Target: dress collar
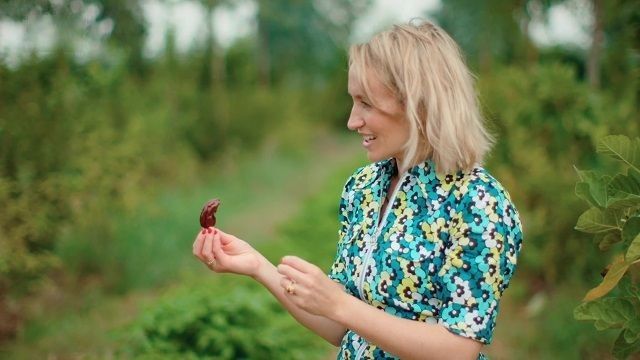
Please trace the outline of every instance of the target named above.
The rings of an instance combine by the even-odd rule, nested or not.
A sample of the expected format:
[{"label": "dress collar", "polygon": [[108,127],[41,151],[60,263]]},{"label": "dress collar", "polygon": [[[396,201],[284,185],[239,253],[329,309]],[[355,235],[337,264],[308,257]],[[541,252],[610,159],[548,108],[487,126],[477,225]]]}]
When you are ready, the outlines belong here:
[{"label": "dress collar", "polygon": [[[390,158],[372,164],[364,168],[369,168],[369,171],[362,171],[356,180],[355,188],[359,188],[362,189],[368,187],[371,183],[382,180],[386,182],[390,180],[393,175],[397,174],[398,171],[395,158]],[[431,158],[410,168],[406,173],[412,176],[420,178],[424,180],[430,179],[436,177],[434,164]]]}]

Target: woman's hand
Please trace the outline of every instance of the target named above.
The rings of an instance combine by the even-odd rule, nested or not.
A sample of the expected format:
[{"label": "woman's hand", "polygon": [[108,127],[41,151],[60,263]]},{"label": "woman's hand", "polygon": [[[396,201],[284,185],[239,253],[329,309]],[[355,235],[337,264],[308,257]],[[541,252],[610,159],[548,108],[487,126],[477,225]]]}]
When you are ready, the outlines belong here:
[{"label": "woman's hand", "polygon": [[212,270],[219,273],[233,273],[255,277],[258,271],[264,257],[250,245],[246,242],[232,235],[223,232],[216,228],[209,228],[214,231],[200,231],[197,236],[193,245],[193,254]]},{"label": "woman's hand", "polygon": [[340,309],[341,303],[348,295],[344,290],[342,286],[328,278],[326,274],[318,267],[298,257],[292,256],[285,256],[277,267],[278,271],[283,277],[281,281],[281,285],[290,300],[299,307],[312,314],[322,316],[331,319],[335,317],[336,311]]}]

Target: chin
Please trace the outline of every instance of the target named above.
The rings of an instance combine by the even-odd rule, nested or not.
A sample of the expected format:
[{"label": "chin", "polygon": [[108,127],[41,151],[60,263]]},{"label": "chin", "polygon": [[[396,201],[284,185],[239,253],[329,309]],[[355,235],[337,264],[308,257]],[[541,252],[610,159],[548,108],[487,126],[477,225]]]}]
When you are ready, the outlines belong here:
[{"label": "chin", "polygon": [[387,157],[381,156],[377,154],[367,153],[367,157],[369,161],[374,162],[378,162],[387,159]]}]

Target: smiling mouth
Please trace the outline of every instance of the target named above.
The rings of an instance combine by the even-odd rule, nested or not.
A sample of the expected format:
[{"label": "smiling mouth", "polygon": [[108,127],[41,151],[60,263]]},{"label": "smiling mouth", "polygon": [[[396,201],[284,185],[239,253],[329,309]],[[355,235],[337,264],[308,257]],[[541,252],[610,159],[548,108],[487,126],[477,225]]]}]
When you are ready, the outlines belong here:
[{"label": "smiling mouth", "polygon": [[363,146],[368,147],[373,141],[377,139],[377,137],[372,135],[366,135],[368,136],[363,136]]}]

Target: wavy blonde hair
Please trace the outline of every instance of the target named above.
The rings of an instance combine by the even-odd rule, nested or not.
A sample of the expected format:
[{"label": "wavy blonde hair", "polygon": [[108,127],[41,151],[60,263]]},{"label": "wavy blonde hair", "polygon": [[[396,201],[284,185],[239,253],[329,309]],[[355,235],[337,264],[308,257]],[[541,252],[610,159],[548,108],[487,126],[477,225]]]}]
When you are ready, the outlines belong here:
[{"label": "wavy blonde hair", "polygon": [[474,78],[465,63],[458,45],[443,29],[429,22],[395,25],[389,30],[377,34],[369,42],[351,46],[349,53],[349,64],[361,82],[367,97],[371,98],[366,73],[372,70],[382,84],[392,92],[404,107],[406,120],[410,123],[410,137],[405,147],[403,163],[399,165],[403,170],[432,158],[438,172],[449,173],[459,170],[468,170],[481,163],[493,144],[493,138],[485,128],[474,87]]}]

